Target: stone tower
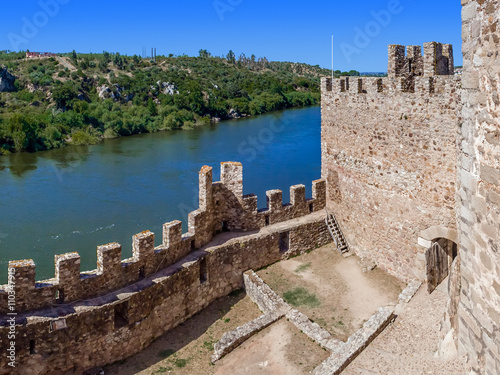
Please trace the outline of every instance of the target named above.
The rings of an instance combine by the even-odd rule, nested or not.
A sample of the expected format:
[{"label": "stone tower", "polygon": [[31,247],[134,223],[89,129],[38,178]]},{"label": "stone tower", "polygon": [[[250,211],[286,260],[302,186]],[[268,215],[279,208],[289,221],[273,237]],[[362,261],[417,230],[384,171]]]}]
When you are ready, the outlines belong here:
[{"label": "stone tower", "polygon": [[500,3],[495,0],[462,0],[463,34],[463,65],[461,116],[459,141],[458,180],[458,189],[459,211],[457,216],[461,251],[461,292],[458,312],[459,320],[459,350],[469,355],[474,372],[478,374],[500,374],[500,366],[500,182],[500,59],[499,55],[500,35],[498,24],[500,13]]}]

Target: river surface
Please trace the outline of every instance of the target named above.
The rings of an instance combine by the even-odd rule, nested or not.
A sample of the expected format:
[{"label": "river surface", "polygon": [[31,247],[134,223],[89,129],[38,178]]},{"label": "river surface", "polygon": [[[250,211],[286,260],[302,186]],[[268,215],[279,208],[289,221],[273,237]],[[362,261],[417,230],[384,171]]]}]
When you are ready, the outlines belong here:
[{"label": "river surface", "polygon": [[307,197],[311,197],[311,181],[320,178],[320,107],[275,112],[251,118],[227,121],[186,131],[174,131],[138,135],[106,141],[97,145],[81,147],[73,146],[37,153],[23,153],[0,157],[0,283],[5,283],[8,260],[33,259],[36,264],[36,280],[54,277],[54,255],[76,251],[81,255],[81,271],[96,269],[96,246],[116,241],[122,244],[124,258],[131,256],[132,235],[148,229],[154,232],[156,245],[161,244],[162,224],[177,219],[182,220],[186,232],[187,214],[198,207],[198,172],[204,164],[214,167],[214,181],[219,181],[221,161],[239,161],[243,163],[244,194],[254,193],[258,195],[260,209],[266,205],[265,190],[282,189],[284,203],[289,202],[289,186],[296,184],[305,184]]}]

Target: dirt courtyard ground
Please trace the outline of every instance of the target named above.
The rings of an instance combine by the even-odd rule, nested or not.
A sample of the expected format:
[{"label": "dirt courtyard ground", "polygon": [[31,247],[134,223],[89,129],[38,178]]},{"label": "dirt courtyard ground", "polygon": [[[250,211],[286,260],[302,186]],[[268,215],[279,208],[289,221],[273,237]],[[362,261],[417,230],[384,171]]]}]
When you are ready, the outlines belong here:
[{"label": "dirt courtyard ground", "polygon": [[344,258],[330,244],[298,257],[280,262],[257,272],[264,281],[289,304],[298,309],[337,338],[344,341],[357,330],[382,306],[395,305],[398,300],[398,296],[405,285],[395,278],[378,269],[363,273],[359,263],[359,258],[355,256]]},{"label": "dirt courtyard ground", "polygon": [[309,374],[314,368],[328,357],[330,353],[308,338],[293,325],[284,318],[252,337],[220,361],[217,365],[216,375],[252,375],[256,374],[265,375],[302,375]]},{"label": "dirt courtyard ground", "polygon": [[[312,341],[284,318],[264,330],[248,340],[214,365],[210,363],[210,357],[213,353],[213,346],[225,333],[254,319],[262,314],[257,306],[241,291],[218,300],[183,324],[164,335],[141,353],[104,368],[106,375],[159,374],[198,375],[244,375],[248,374],[277,375],[299,375],[308,373],[328,357],[329,353]],[[257,272],[278,294],[340,339],[344,340],[361,326],[379,307],[397,303],[397,296],[405,285],[378,269],[363,274],[355,256],[344,258],[335,251],[333,245],[328,245],[311,252],[273,265]]]}]

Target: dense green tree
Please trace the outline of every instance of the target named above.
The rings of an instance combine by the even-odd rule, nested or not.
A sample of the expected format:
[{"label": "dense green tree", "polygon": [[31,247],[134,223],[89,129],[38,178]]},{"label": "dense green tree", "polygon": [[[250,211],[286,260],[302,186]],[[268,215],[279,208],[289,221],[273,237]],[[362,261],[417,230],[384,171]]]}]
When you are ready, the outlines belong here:
[{"label": "dense green tree", "polygon": [[113,62],[115,66],[116,67],[122,71],[125,63],[123,57],[118,53],[117,52],[114,56]]},{"label": "dense green tree", "polygon": [[199,53],[199,57],[203,58],[207,58],[211,56],[210,52],[208,50],[204,49],[200,49]]},{"label": "dense green tree", "polygon": [[151,116],[157,116],[158,114],[158,112],[156,104],[151,98],[149,98],[147,106],[149,112]]},{"label": "dense green tree", "polygon": [[101,72],[106,73],[108,70],[108,61],[105,59],[100,59],[98,63],[98,67]]},{"label": "dense green tree", "polygon": [[227,61],[234,64],[235,62],[235,55],[233,51],[231,50],[230,50],[226,57]]},{"label": "dense green tree", "polygon": [[63,84],[55,87],[52,92],[52,97],[58,107],[59,108],[63,108],[67,106],[69,102],[78,96],[78,92],[74,86],[71,83],[67,82]]}]

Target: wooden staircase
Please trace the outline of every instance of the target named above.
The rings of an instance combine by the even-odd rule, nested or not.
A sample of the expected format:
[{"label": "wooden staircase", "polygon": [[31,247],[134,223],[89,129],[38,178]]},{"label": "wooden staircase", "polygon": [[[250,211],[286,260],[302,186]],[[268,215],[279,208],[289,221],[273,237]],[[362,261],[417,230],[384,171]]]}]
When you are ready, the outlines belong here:
[{"label": "wooden staircase", "polygon": [[349,252],[349,247],[345,238],[335,217],[332,213],[331,214],[325,206],[326,215],[325,222],[332,237],[336,245],[338,251],[343,255]]}]

